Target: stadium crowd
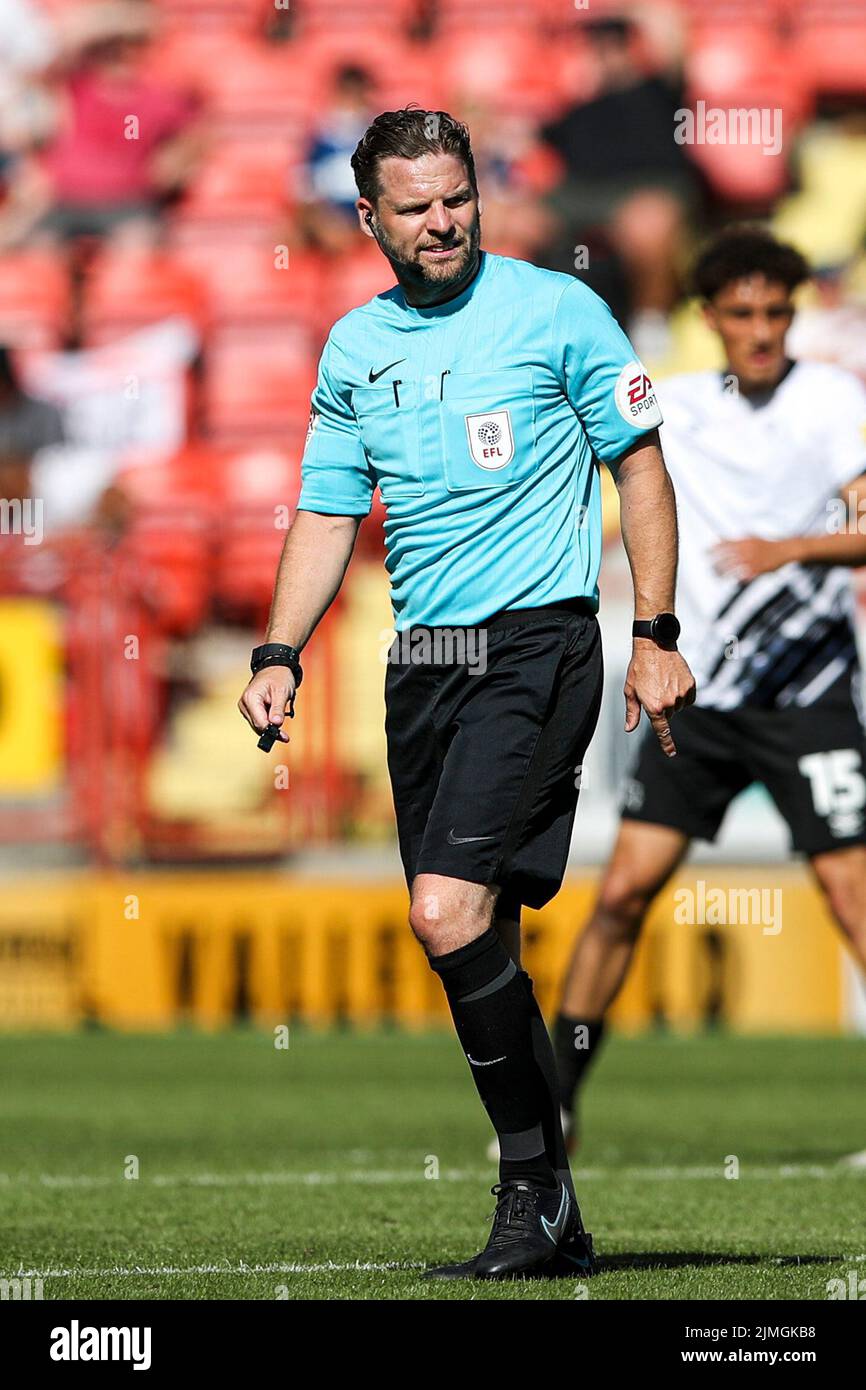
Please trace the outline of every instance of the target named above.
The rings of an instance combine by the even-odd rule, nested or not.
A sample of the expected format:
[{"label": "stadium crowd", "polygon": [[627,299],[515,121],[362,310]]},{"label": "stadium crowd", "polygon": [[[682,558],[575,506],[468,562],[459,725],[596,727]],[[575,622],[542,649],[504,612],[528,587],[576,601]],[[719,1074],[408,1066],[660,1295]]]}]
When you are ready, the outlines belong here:
[{"label": "stadium crowd", "polygon": [[[866,228],[866,11],[858,0],[682,0],[641,6],[560,0],[199,0],[0,0],[0,496],[43,498],[48,541],[85,530],[109,547],[129,547],[148,573],[155,621],[168,637],[191,637],[210,616],[255,628],[266,611],[282,533],[273,530],[274,505],[297,496],[300,456],[319,351],[333,319],[393,283],[380,252],[358,229],[349,157],[372,114],[409,103],[451,111],[470,125],[482,198],[485,248],[580,276],[603,295],[657,375],[710,364],[713,352],[690,301],[683,271],[703,234],[733,219],[764,219],[809,256],[817,273],[795,333],[796,350],[866,372],[863,251]],[[749,139],[678,141],[679,118],[701,102],[705,110],[779,113],[784,139],[770,150],[757,121]],[[364,529],[366,553],[380,555],[381,514],[376,508]]]}]

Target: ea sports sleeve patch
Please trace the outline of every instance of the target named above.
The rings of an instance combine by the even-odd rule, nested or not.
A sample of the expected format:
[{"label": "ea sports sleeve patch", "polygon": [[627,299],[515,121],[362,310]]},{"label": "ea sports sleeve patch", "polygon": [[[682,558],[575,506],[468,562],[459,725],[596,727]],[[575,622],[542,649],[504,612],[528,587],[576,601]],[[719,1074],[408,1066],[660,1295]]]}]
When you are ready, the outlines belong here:
[{"label": "ea sports sleeve patch", "polygon": [[662,422],[662,415],[652,382],[628,338],[616,322],[604,301],[580,281],[574,280],[562,293],[555,309],[552,326],[554,365],[568,397],[580,419],[595,456],[609,464],[614,463],[644,434],[657,428]]}]

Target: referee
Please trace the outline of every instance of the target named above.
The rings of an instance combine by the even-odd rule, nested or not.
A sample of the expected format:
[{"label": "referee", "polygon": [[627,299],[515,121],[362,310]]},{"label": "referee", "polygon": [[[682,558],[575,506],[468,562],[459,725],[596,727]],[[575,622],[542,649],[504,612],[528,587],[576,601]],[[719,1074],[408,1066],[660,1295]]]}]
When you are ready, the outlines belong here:
[{"label": "referee", "polygon": [[634,579],[636,628],[625,689],[627,729],[636,728],[643,707],[666,754],[674,754],[668,717],[694,699],[694,681],[677,648],[673,606],[677,545],[674,499],[655,431],[661,418],[650,381],[605,304],[575,278],[480,250],[480,198],[467,128],[447,114],[411,107],[377,116],[352,155],[360,225],[389,259],[398,285],[336,321],[323,350],[312,405],[297,512],[281,558],[265,644],[254,652],[252,678],[238,705],[255,731],[282,725],[300,677],[298,656],[341,586],[359,526],[379,485],[386,513],[385,534],[395,631],[385,682],[388,759],[402,860],[411,896],[409,922],[444,988],[461,1046],[500,1144],[500,1169],[491,1235],[484,1250],[466,1263],[430,1270],[433,1276],[488,1278],[592,1269],[592,1245],[581,1223],[562,1136],[553,1050],[519,953],[520,906],[543,907],[562,885],[576,807],[579,769],[596,724],[603,684],[597,582],[601,553],[599,460],[611,467],[621,498],[622,529]]}]

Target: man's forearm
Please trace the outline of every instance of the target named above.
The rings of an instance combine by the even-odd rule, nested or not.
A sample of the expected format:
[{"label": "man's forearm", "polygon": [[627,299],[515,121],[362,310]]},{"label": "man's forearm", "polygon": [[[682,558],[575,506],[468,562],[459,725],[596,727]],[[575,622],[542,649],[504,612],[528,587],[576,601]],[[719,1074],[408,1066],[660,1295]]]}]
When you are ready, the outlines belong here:
[{"label": "man's forearm", "polygon": [[866,535],[855,532],[848,533],[825,534],[794,537],[782,544],[787,547],[787,559],[802,564],[812,563],[856,567],[866,564]]},{"label": "man's forearm", "polygon": [[338,593],[350,560],[361,518],[298,511],[286,539],[279,564],[266,636],[266,642],[281,642],[302,649]]},{"label": "man's forearm", "polygon": [[647,619],[662,611],[672,611],[674,607],[678,541],[675,496],[658,444],[653,442],[634,449],[621,460],[615,474],[620,501],[622,535],[631,570],[634,588],[636,619]]}]

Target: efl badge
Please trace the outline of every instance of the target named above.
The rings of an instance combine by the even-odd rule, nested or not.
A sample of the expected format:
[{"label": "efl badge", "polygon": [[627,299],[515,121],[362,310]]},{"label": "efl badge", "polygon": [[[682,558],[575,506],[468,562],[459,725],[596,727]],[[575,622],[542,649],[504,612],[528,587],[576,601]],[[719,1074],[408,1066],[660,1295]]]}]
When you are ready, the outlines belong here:
[{"label": "efl badge", "polygon": [[514,444],[509,409],[504,409],[486,413],[467,415],[465,421],[471,456],[475,463],[486,470],[497,470],[509,463],[514,454]]}]

